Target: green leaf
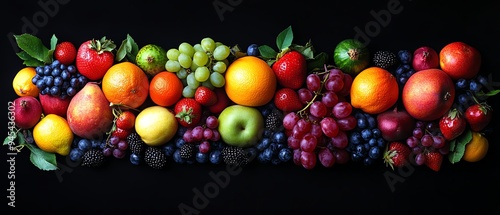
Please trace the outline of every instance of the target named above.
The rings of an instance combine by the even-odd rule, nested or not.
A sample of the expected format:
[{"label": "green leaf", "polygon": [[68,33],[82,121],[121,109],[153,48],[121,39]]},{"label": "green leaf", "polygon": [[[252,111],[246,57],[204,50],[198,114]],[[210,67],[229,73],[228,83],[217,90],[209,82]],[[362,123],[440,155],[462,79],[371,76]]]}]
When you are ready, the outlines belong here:
[{"label": "green leaf", "polygon": [[462,158],[463,157],[466,145],[472,140],[472,134],[471,130],[468,129],[458,137],[450,142],[450,152],[448,157],[449,161],[453,164],[459,162]]},{"label": "green leaf", "polygon": [[491,96],[498,95],[496,94],[500,93],[500,89],[495,89],[497,90],[492,90],[486,93],[485,93],[482,91],[478,92],[477,95],[477,96],[481,97],[482,96],[490,97]]},{"label": "green leaf", "polygon": [[18,45],[20,49],[24,51],[32,57],[37,60],[43,63],[50,63],[52,57],[48,58],[49,54],[49,49],[44,45],[40,39],[35,36],[28,34],[24,34],[18,35],[14,35],[15,38]]},{"label": "green leaf", "polygon": [[58,169],[57,165],[56,156],[54,153],[49,153],[42,150],[33,145],[29,144],[25,144],[31,152],[30,155],[30,160],[32,164],[39,168],[39,169],[47,171],[56,170]]},{"label": "green leaf", "polygon": [[54,33],[52,37],[51,36],[50,44],[50,48],[51,50],[55,50],[57,43],[58,39],[55,35]]},{"label": "green leaf", "polygon": [[320,52],[322,53],[317,54],[313,59],[309,60],[307,66],[308,64],[308,71],[310,71],[316,68],[324,68],[324,65],[327,64],[328,58],[328,54],[324,52]]},{"label": "green leaf", "polygon": [[262,45],[258,47],[260,54],[263,58],[268,59],[274,59],[278,53],[272,48],[270,46],[266,45]]},{"label": "green leaf", "polygon": [[139,49],[137,44],[132,37],[128,34],[127,33],[127,38],[123,40],[116,54],[115,60],[119,62],[123,61],[127,61],[134,62],[135,64],[135,59]]},{"label": "green leaf", "polygon": [[290,26],[286,28],[286,29],[279,33],[276,40],[277,46],[279,50],[283,50],[286,49],[292,45],[293,39],[293,34],[292,27]]}]

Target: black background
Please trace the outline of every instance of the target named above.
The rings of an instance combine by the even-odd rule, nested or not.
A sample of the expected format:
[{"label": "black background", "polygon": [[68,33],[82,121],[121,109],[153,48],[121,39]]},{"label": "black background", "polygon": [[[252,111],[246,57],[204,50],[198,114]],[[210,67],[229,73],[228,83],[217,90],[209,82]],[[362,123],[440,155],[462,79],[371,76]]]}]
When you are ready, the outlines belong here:
[{"label": "black background", "polygon": [[[149,0],[135,1],[60,1],[57,8],[51,7],[53,14],[35,29],[24,29],[23,17],[33,21],[33,17],[40,15],[43,9],[36,1],[4,1],[1,11],[2,21],[1,43],[2,105],[5,112],[2,123],[2,140],[7,134],[7,102],[17,98],[11,87],[12,78],[23,66],[9,38],[9,33],[34,33],[48,45],[53,33],[62,41],[67,40],[79,44],[86,40],[106,36],[119,44],[129,33],[140,46],[153,42],[166,48],[176,47],[182,42],[198,43],[203,37],[211,37],[228,45],[239,45],[245,48],[249,43],[266,44],[276,48],[275,37],[288,26],[292,26],[295,44],[305,44],[310,38],[317,51],[323,51],[331,55],[336,44],[342,39],[356,37],[355,27],[363,29],[377,21],[372,12],[381,14],[388,9],[388,2],[400,3],[401,12],[384,17],[386,23],[374,25],[368,46],[371,50],[386,49],[396,51],[400,49],[413,50],[421,46],[430,46],[438,50],[451,41],[463,41],[479,49],[483,58],[481,73],[494,73],[493,78],[498,81],[497,65],[500,19],[498,7],[476,1],[445,3],[414,0],[360,1],[332,1],[328,3],[316,1],[254,1],[247,0],[233,1],[218,0],[210,1],[179,1],[164,3]],[[392,191],[384,174],[392,171],[382,165],[366,167],[361,164],[336,165],[330,169],[318,167],[310,171],[289,163],[277,166],[257,164],[245,167],[240,173],[230,177],[227,186],[219,190],[199,212],[203,214],[330,214],[338,212],[353,214],[382,212],[410,214],[425,212],[471,212],[479,215],[487,211],[498,211],[500,150],[497,133],[489,137],[490,149],[485,159],[476,163],[461,162],[453,165],[445,160],[440,171],[435,172],[423,166],[392,173],[401,177]],[[204,186],[214,181],[208,173],[226,170],[224,165],[170,164],[166,170],[160,171],[143,166],[134,166],[127,160],[111,159],[103,168],[95,169],[73,167],[61,157],[59,163],[68,167],[58,178],[55,172],[40,171],[30,163],[28,149],[24,150],[16,156],[15,171],[15,208],[7,207],[8,167],[5,147],[1,147],[0,191],[2,211],[22,212],[34,209],[41,212],[59,212],[85,214],[118,214],[140,212],[147,214],[180,214],[178,207],[181,203],[193,207],[194,190],[203,190]],[[225,5],[227,10],[218,13],[213,3]],[[495,114],[491,127],[498,131],[498,118]],[[500,108],[494,97],[490,102],[494,109]]]}]

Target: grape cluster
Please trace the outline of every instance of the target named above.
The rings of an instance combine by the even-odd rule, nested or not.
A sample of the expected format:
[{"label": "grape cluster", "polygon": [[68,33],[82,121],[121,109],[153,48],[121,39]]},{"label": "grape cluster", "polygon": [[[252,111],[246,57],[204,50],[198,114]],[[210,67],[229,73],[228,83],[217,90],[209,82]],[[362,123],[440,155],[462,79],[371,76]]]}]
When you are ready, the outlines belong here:
[{"label": "grape cluster", "polygon": [[364,112],[360,110],[355,110],[354,116],[357,120],[357,124],[356,128],[351,131],[349,137],[349,144],[347,148],[353,162],[361,162],[367,166],[373,165],[377,161],[382,161],[383,153],[387,143],[383,138],[380,130],[377,126],[376,116]]},{"label": "grape cluster", "polygon": [[445,155],[449,153],[449,144],[441,133],[439,128],[438,121],[416,121],[412,136],[408,137],[406,140],[406,144],[411,148],[412,152],[409,156],[415,156],[411,159],[413,159],[417,165],[421,165],[425,164],[426,158],[425,154],[429,152],[433,152],[438,151],[440,154]]},{"label": "grape cluster", "polygon": [[346,98],[352,82],[352,77],[339,69],[326,67],[323,71],[314,71],[310,73],[306,79],[306,86],[302,88],[298,89],[299,99],[306,105],[303,109],[296,112],[287,113],[284,117],[283,124],[286,133],[288,134],[287,143],[290,148],[294,150],[293,160],[295,164],[300,165],[307,169],[311,169],[315,167],[318,161],[325,167],[331,167],[336,163],[344,163],[348,161],[349,157],[345,151],[348,144],[348,140],[346,132],[355,128],[357,123],[355,118],[352,114],[353,108]]},{"label": "grape cluster", "polygon": [[467,108],[471,105],[477,102],[478,103],[485,102],[488,97],[485,93],[487,93],[494,90],[492,85],[486,76],[482,74],[480,74],[475,77],[471,79],[467,79],[461,78],[455,81],[456,95],[455,106],[460,112],[464,113]]},{"label": "grape cluster", "polygon": [[54,96],[58,96],[63,99],[74,96],[81,88],[83,88],[88,81],[87,78],[79,73],[74,65],[65,65],[61,63],[57,60],[54,60],[51,64],[35,67],[36,75],[32,79],[32,83],[36,85],[42,95],[48,94]]},{"label": "grape cluster", "polygon": [[193,97],[198,86],[206,86],[212,89],[215,87],[218,88],[223,87],[225,83],[224,73],[229,65],[229,60],[227,59],[231,53],[230,47],[227,46],[219,42],[215,42],[211,37],[205,37],[200,42],[193,45],[187,42],[182,42],[178,48],[172,48],[167,51],[167,57],[168,59],[165,65],[165,69],[171,72],[175,72],[182,81],[184,85],[183,94],[184,97]]},{"label": "grape cluster", "polygon": [[406,50],[399,50],[397,56],[400,64],[398,65],[394,71],[391,71],[395,76],[399,86],[400,86],[401,89],[410,77],[412,75],[416,72],[415,71],[412,66],[412,54],[410,51]]}]

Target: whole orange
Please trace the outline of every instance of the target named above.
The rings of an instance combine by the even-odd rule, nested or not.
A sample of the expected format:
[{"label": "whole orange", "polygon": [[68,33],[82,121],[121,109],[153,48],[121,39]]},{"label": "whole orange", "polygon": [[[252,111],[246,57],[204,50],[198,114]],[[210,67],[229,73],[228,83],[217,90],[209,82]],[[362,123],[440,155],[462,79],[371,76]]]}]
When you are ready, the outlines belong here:
[{"label": "whole orange", "polygon": [[481,56],[478,50],[470,45],[460,41],[452,42],[444,46],[440,51],[439,55],[440,65],[440,69],[441,69],[450,76],[453,80],[457,80],[461,78],[470,79],[476,76],[479,72],[481,64]]},{"label": "whole orange", "polygon": [[378,67],[370,67],[361,71],[353,80],[350,92],[350,101],[352,106],[370,114],[376,114],[384,112],[395,105],[399,98],[399,91],[398,84],[395,77],[388,70]]},{"label": "whole orange", "polygon": [[455,89],[453,81],[445,72],[440,69],[425,69],[427,70],[422,70],[415,73],[408,79],[402,90],[402,101],[405,108],[409,114],[417,120],[428,121],[435,120],[443,116],[451,107],[453,103],[455,95]]},{"label": "whole orange", "polygon": [[147,75],[136,65],[130,62],[120,62],[109,68],[102,80],[102,90],[105,96],[111,103],[124,106],[130,108],[136,108],[143,104],[147,98],[149,93],[149,81]]},{"label": "whole orange", "polygon": [[162,71],[153,76],[150,82],[149,87],[149,95],[152,101],[156,104],[160,106],[170,106],[176,103],[182,96],[182,92],[184,87],[183,84],[176,74],[171,72],[166,71]]},{"label": "whole orange", "polygon": [[261,106],[268,103],[274,98],[274,94],[276,90],[277,80],[272,68],[263,60],[254,56],[245,56],[237,59],[229,65],[225,73],[225,77],[226,81],[225,86],[225,90],[229,98],[236,104],[247,106]]}]

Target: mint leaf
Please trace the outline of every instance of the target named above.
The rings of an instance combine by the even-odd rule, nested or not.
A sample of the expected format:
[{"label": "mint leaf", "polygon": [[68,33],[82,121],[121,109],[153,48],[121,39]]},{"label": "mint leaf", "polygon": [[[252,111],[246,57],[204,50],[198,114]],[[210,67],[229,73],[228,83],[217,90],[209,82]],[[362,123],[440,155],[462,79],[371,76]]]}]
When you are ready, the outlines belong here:
[{"label": "mint leaf", "polygon": [[30,161],[37,167],[42,170],[49,171],[58,169],[57,165],[56,156],[54,153],[49,153],[42,150],[33,145],[29,144],[25,144],[31,152],[30,155]]},{"label": "mint leaf", "polygon": [[44,63],[50,63],[52,59],[49,55],[49,49],[44,45],[40,39],[35,36],[28,34],[24,33],[26,34],[18,35],[14,35],[15,38],[18,45],[20,49],[24,51],[29,55],[43,64]]},{"label": "mint leaf", "polygon": [[288,48],[292,45],[293,37],[292,27],[290,26],[286,28],[286,29],[279,33],[276,40],[277,46],[279,50],[283,50]]},{"label": "mint leaf", "polygon": [[129,61],[135,63],[135,59],[139,49],[137,44],[132,37],[128,34],[127,33],[127,38],[123,40],[116,54],[115,60],[119,62],[124,61],[124,60]]},{"label": "mint leaf", "polygon": [[453,164],[459,162],[462,158],[463,157],[466,145],[470,142],[472,138],[472,134],[471,130],[468,129],[458,137],[450,142],[450,152],[448,157],[449,161]]}]

